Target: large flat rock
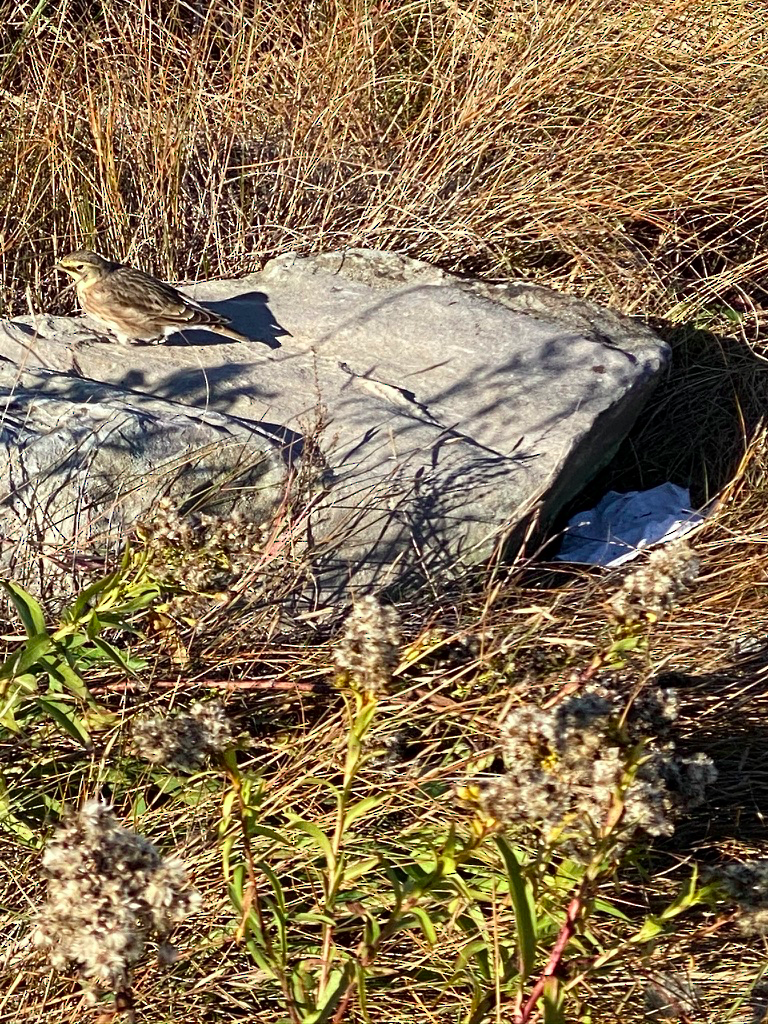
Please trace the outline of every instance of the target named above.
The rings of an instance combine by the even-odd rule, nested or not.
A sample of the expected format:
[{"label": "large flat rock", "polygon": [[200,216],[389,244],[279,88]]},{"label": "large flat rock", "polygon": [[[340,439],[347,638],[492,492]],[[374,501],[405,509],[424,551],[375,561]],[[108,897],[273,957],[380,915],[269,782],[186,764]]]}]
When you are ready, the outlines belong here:
[{"label": "large flat rock", "polygon": [[668,355],[666,345],[644,324],[540,287],[521,283],[491,285],[452,277],[425,263],[377,251],[358,250],[303,258],[287,255],[274,260],[261,272],[239,280],[203,282],[186,286],[187,293],[231,317],[238,328],[252,336],[280,340],[282,347],[275,351],[257,343],[234,343],[203,332],[172,337],[165,345],[122,347],[97,340],[83,318],[28,317],[0,325],[0,355],[27,369],[38,367],[192,407],[199,418],[211,413],[258,423],[261,434],[280,442],[293,437],[292,454],[311,451],[326,462],[328,491],[315,499],[307,521],[319,590],[329,596],[345,585],[386,586],[415,574],[433,580],[485,560],[535,514],[544,523],[609,460],[642,408]]}]

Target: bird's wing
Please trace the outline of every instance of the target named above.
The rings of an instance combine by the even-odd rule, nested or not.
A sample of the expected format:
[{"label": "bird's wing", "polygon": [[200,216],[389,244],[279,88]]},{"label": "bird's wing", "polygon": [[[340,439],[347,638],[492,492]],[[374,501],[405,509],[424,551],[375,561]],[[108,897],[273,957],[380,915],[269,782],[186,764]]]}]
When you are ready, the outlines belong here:
[{"label": "bird's wing", "polygon": [[198,324],[205,325],[229,324],[228,319],[205,308],[184,295],[172,286],[133,268],[122,267],[109,276],[110,300],[128,312],[133,312],[167,324],[177,323],[181,326]]}]

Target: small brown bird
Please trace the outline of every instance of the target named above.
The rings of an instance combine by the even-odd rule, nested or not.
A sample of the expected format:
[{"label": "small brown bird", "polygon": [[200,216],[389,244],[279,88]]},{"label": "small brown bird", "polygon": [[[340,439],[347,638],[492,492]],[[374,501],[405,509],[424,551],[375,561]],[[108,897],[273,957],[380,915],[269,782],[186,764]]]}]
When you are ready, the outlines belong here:
[{"label": "small brown bird", "polygon": [[[189,329],[204,329],[238,341],[262,340],[249,338],[230,327],[229,319],[200,305],[173,287],[138,269],[107,260],[95,252],[85,250],[72,253],[61,260],[55,267],[73,278],[79,303],[83,311],[116,336],[120,343],[144,342],[158,343],[171,334]],[[271,347],[279,347],[278,342],[264,341]]]}]

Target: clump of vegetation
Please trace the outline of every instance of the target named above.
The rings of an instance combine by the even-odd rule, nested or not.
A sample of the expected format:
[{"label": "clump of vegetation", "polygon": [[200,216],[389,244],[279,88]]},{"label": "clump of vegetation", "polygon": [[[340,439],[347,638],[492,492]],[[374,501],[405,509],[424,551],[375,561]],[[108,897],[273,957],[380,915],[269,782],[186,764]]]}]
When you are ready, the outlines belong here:
[{"label": "clump of vegetation", "polygon": [[107,805],[97,800],[88,800],[70,820],[60,827],[47,845],[41,862],[48,881],[48,899],[40,911],[32,941],[37,948],[45,951],[53,967],[63,972],[74,966],[86,981],[113,993],[119,1009],[131,1009],[130,969],[144,951],[147,937],[152,931],[163,936],[197,909],[200,896],[189,884],[181,862],[173,858],[163,859],[154,845],[136,833],[118,826]]},{"label": "clump of vegetation", "polygon": [[674,691],[647,690],[626,707],[620,695],[594,685],[546,710],[526,703],[512,709],[502,724],[502,751],[507,771],[496,781],[484,785],[479,793],[482,807],[490,817],[504,823],[527,822],[532,831],[538,831],[577,858],[589,849],[618,813],[626,842],[639,830],[651,836],[673,835],[676,815],[702,803],[717,774],[711,759],[702,753],[686,759],[676,755],[673,742],[659,742],[660,737],[668,736],[676,713],[677,695]]},{"label": "clump of vegetation", "polygon": [[768,450],[762,419],[768,400],[760,333],[765,317],[765,18],[755,5],[687,2],[657,10],[640,3],[400,2],[251,3],[20,3],[4,7],[0,139],[1,283],[5,314],[66,310],[51,269],[62,252],[89,245],[174,280],[250,272],[275,253],[359,246],[396,249],[460,272],[535,280],[651,318],[674,346],[672,372],[598,488],[631,489],[673,479],[692,486],[696,503],[719,499],[692,546],[658,550],[624,574],[548,569],[524,551],[513,566],[451,593],[403,598],[394,609],[370,594],[320,620],[285,607],[299,569],[290,563],[290,523],[255,524],[159,505],[110,572],[95,578],[64,607],[48,607],[9,581],[0,670],[0,1007],[16,1019],[189,1020],[489,1022],[690,1020],[753,1022],[760,1018],[765,922],[765,695]]},{"label": "clump of vegetation", "polygon": [[[204,683],[243,693],[238,702],[186,702],[193,680],[175,683],[177,710],[164,709],[162,696],[125,701],[123,684],[95,665],[70,624],[67,648],[53,647],[75,677],[100,681],[101,704],[84,688],[60,697],[57,717],[28,684],[17,697],[12,731],[5,728],[0,753],[27,750],[27,767],[6,766],[4,827],[15,846],[40,859],[47,890],[34,923],[9,919],[26,1002],[49,999],[32,980],[44,953],[63,999],[78,979],[87,998],[131,1019],[144,1019],[148,989],[161,970],[171,977],[166,1013],[188,1000],[182,980],[190,969],[202,977],[212,956],[225,965],[226,990],[240,1003],[237,978],[247,960],[259,981],[248,993],[249,1011],[302,1024],[323,1020],[380,1019],[397,1012],[428,998],[434,1015],[480,1022],[504,1012],[514,1022],[563,1020],[586,1013],[608,978],[648,975],[651,994],[671,989],[654,962],[669,944],[684,942],[688,917],[716,931],[737,917],[740,932],[761,930],[760,874],[732,864],[701,886],[697,861],[685,859],[673,892],[652,892],[636,865],[649,862],[649,836],[670,837],[708,797],[718,775],[709,755],[678,751],[679,693],[657,685],[642,658],[660,625],[657,616],[632,623],[602,621],[603,642],[588,662],[550,676],[547,699],[511,698],[488,680],[525,674],[510,663],[510,620],[486,598],[476,628],[490,647],[468,665],[484,680],[479,700],[440,700],[440,690],[455,677],[452,636],[438,631],[406,637],[419,615],[405,603],[398,613],[369,594],[353,601],[339,632],[289,662],[283,701],[265,718],[244,674]],[[141,638],[164,594],[126,558],[118,571],[91,589],[91,607],[60,616],[91,634],[108,605],[119,636]],[[30,631],[0,671],[11,688],[23,677],[56,683],[54,655],[39,655],[40,637],[61,638],[36,601],[15,585],[10,595]],[[106,665],[141,672],[143,663],[124,641],[106,647]],[[383,770],[390,737],[404,730],[417,739]],[[191,629],[188,669],[204,659],[200,626]],[[153,837],[119,824],[117,808],[142,821]],[[622,899],[623,886],[649,893],[645,908]],[[519,630],[512,657],[524,662],[527,630]],[[160,961],[150,965],[146,944],[157,935]],[[335,694],[320,680],[334,664]],[[108,784],[113,805],[98,795]],[[198,1012],[208,1004],[203,985]]]}]

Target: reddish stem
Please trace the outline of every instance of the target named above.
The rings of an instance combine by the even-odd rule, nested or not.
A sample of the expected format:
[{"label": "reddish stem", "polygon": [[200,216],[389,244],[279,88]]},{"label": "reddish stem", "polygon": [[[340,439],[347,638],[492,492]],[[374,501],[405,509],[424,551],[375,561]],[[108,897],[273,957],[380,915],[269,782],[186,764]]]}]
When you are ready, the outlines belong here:
[{"label": "reddish stem", "polygon": [[[290,680],[254,679],[245,678],[240,680],[200,679],[191,680],[188,684],[214,689],[222,689],[230,691],[245,690],[267,690],[313,692],[325,692],[331,688],[324,682],[303,682]],[[92,694],[103,693],[128,693],[137,691],[177,689],[183,684],[178,680],[153,680],[149,683],[130,680],[118,681],[88,688]]]},{"label": "reddish stem", "polygon": [[571,900],[566,913],[566,919],[560,931],[547,963],[535,985],[527,1001],[520,1012],[515,1015],[514,1024],[525,1024],[529,1021],[538,1001],[542,994],[547,980],[555,974],[560,964],[565,950],[575,931],[582,906],[581,896],[576,896]]}]

